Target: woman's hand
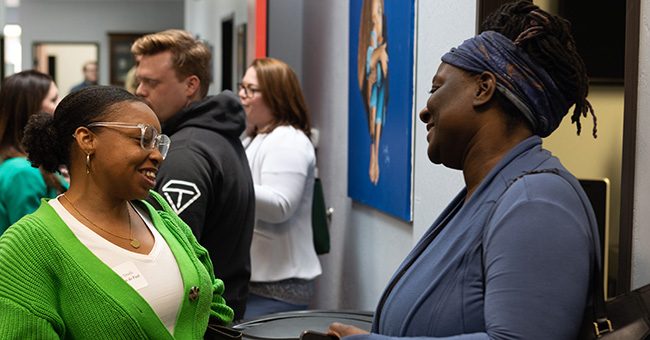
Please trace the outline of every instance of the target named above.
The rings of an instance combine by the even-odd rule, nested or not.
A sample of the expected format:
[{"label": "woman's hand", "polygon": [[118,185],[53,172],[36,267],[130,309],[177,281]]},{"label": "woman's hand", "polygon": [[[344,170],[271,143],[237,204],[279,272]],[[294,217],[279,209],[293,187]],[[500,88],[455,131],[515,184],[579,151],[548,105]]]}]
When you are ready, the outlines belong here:
[{"label": "woman's hand", "polygon": [[366,334],[370,333],[354,326],[349,325],[335,322],[329,326],[328,333],[336,335],[340,338],[347,336],[353,335]]}]

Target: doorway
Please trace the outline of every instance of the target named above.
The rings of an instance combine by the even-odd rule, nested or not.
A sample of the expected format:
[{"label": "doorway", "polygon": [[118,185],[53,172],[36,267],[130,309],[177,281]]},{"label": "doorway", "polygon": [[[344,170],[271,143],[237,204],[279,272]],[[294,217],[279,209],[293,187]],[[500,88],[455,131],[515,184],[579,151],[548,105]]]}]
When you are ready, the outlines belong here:
[{"label": "doorway", "polygon": [[69,93],[71,88],[80,83],[84,80],[83,71],[83,65],[89,62],[94,61],[98,63],[99,59],[99,43],[93,42],[36,42],[33,44],[34,54],[34,69],[52,76],[59,89],[59,96],[63,97]]},{"label": "doorway", "polygon": [[222,21],[221,26],[221,35],[222,67],[221,78],[222,90],[234,90],[233,81],[233,61],[234,23],[234,18],[232,15],[231,17]]}]

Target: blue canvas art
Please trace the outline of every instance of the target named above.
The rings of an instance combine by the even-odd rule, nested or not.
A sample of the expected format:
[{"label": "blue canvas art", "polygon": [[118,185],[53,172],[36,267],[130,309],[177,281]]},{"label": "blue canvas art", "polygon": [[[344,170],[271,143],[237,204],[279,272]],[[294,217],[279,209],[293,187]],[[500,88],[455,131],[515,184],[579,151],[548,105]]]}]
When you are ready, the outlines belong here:
[{"label": "blue canvas art", "polygon": [[411,221],[411,196],[413,89],[414,24],[415,10],[413,0],[352,0],[350,4],[349,107],[349,126],[348,195],[355,200],[407,221]]}]

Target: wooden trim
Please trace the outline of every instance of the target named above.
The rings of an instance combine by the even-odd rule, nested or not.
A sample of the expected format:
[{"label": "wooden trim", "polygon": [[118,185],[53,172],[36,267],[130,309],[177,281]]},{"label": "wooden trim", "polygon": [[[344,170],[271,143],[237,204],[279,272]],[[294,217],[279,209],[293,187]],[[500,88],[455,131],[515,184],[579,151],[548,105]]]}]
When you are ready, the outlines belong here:
[{"label": "wooden trim", "polygon": [[637,127],[638,73],[640,13],[640,0],[627,0],[626,7],[625,61],[624,82],[624,114],[621,186],[621,209],[619,243],[619,263],[616,294],[621,294],[630,291],[631,280],[632,238],[633,226],[635,179],[636,131]]}]

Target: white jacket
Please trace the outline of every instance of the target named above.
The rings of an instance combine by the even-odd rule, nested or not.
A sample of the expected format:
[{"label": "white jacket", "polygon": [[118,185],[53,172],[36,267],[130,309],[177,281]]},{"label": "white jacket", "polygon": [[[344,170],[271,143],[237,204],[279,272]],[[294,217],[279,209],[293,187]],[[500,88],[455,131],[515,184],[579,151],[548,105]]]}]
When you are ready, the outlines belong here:
[{"label": "white jacket", "polygon": [[312,279],[321,274],[321,267],[314,248],[311,222],[315,164],[314,148],[309,139],[303,132],[290,126],[279,126],[270,133],[257,135],[254,139],[248,138],[243,140],[253,179],[256,199],[256,222],[251,247],[251,282],[266,282],[277,281],[291,278]]}]

